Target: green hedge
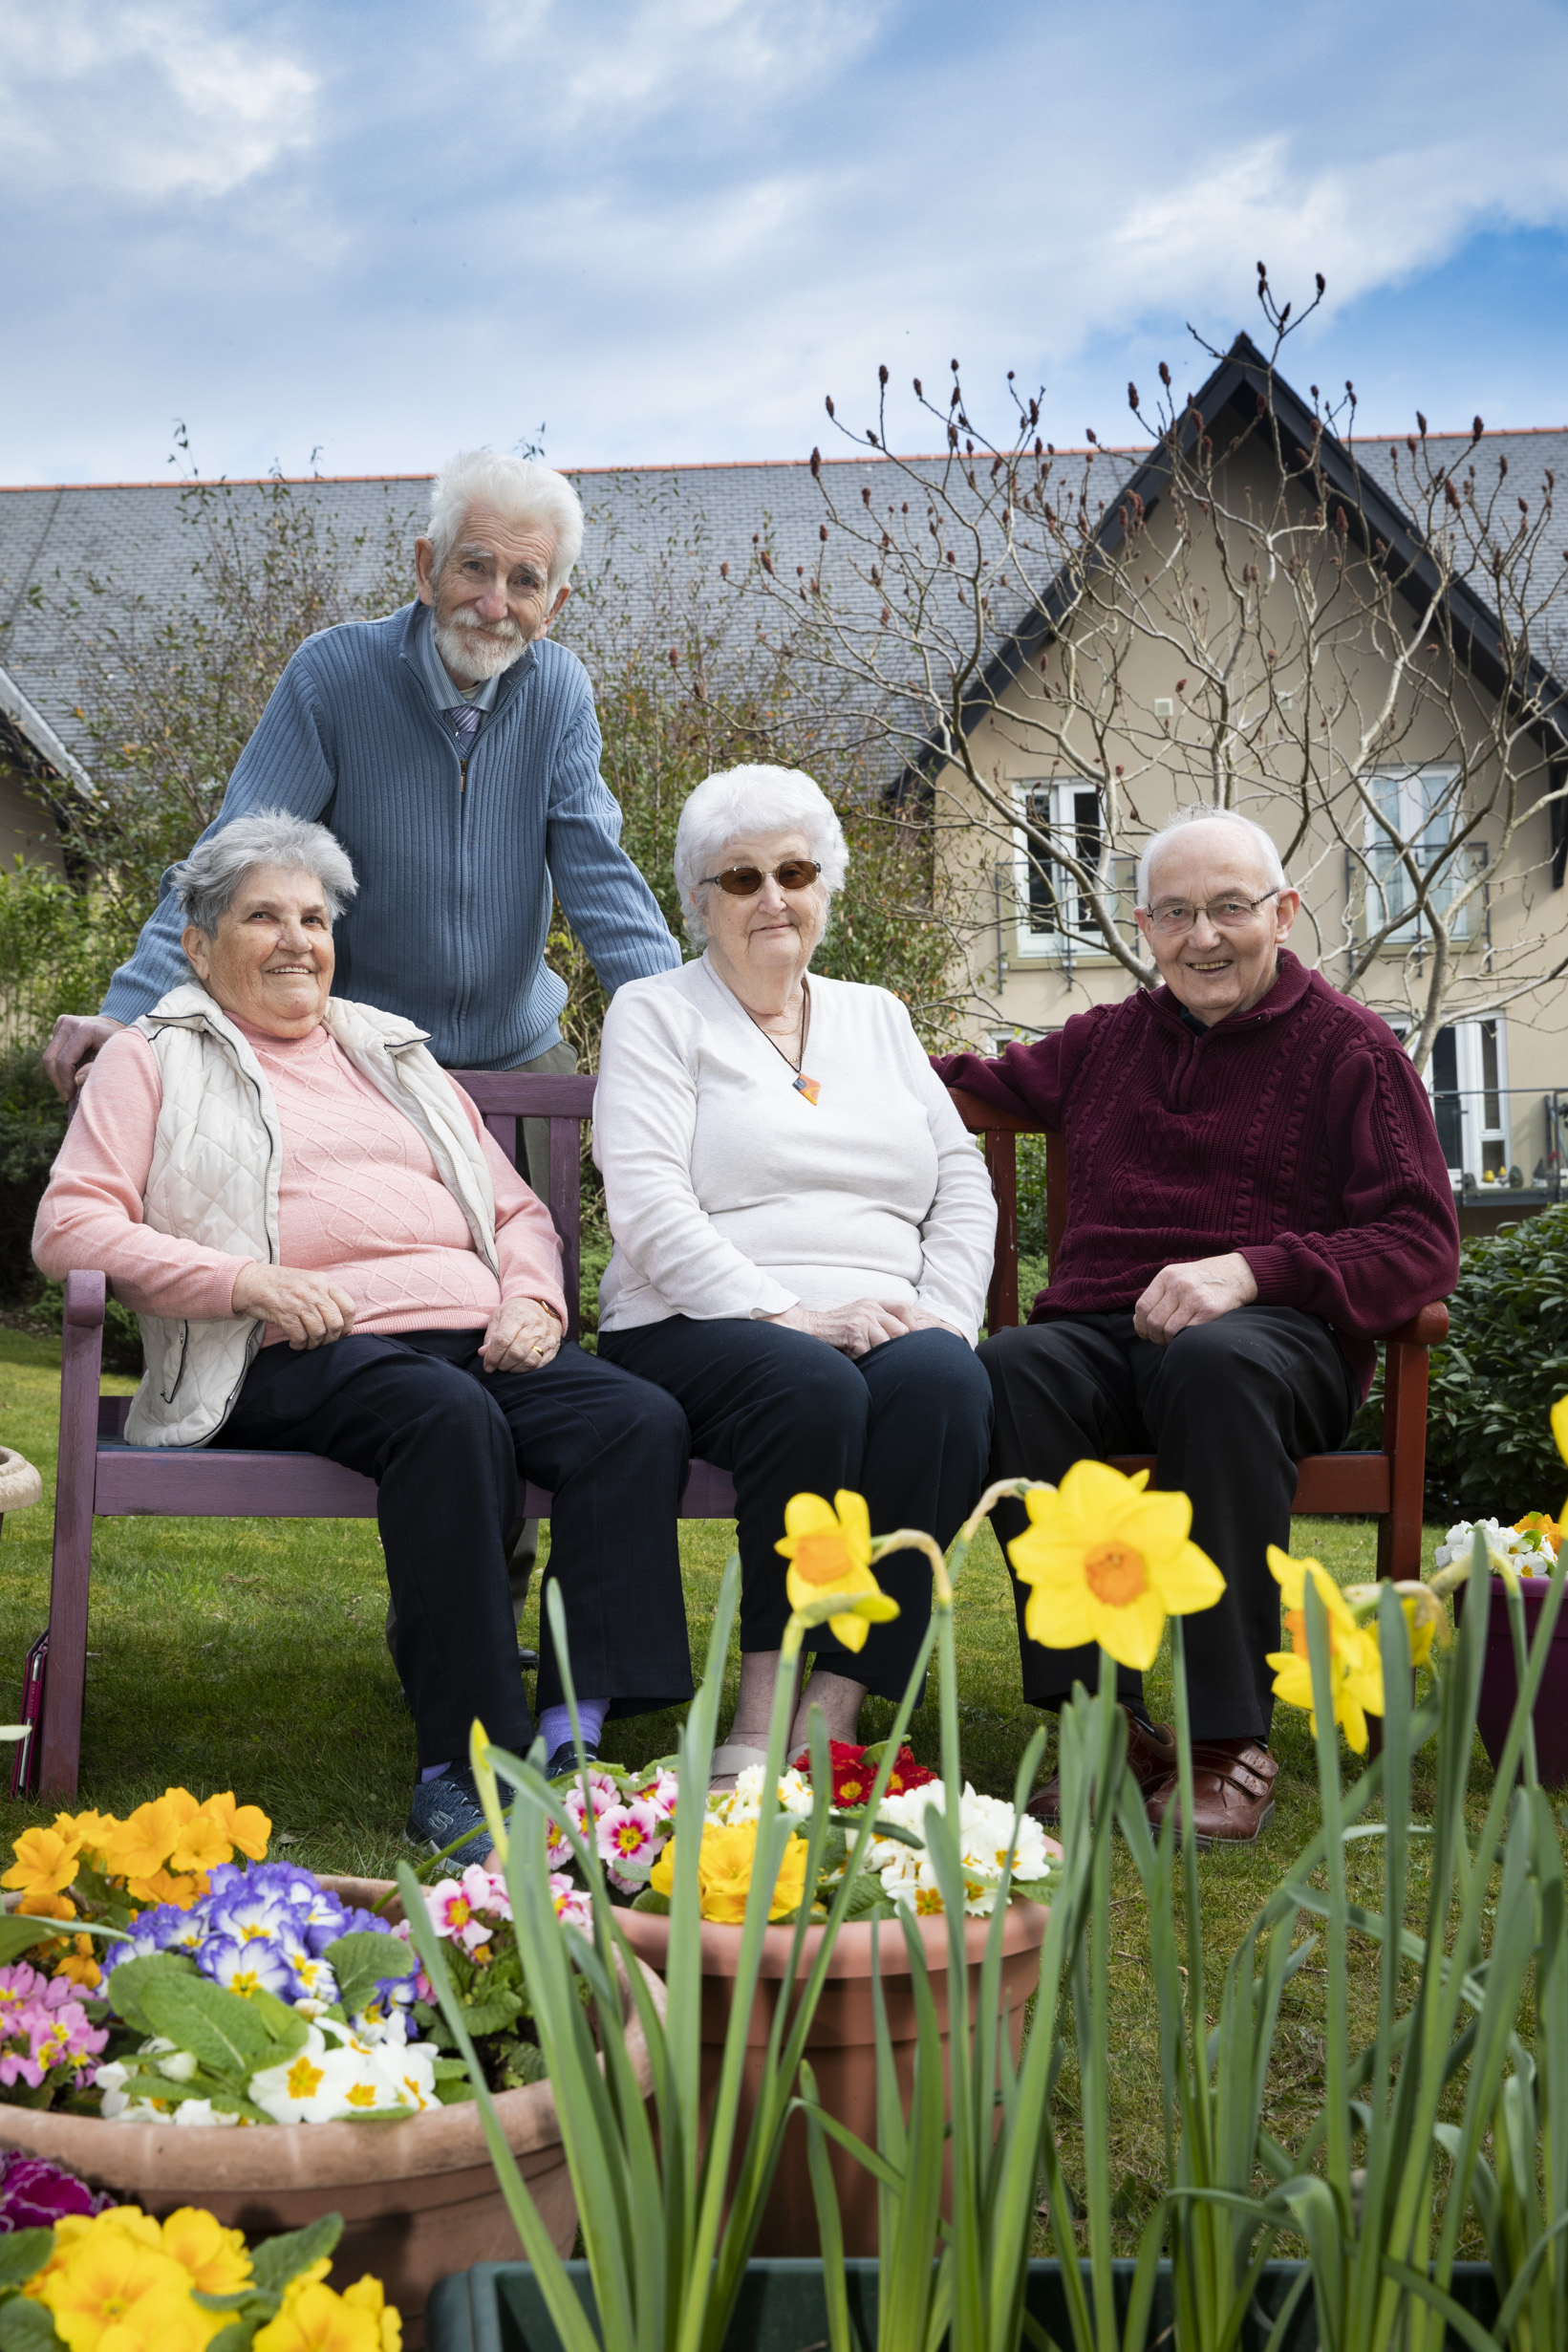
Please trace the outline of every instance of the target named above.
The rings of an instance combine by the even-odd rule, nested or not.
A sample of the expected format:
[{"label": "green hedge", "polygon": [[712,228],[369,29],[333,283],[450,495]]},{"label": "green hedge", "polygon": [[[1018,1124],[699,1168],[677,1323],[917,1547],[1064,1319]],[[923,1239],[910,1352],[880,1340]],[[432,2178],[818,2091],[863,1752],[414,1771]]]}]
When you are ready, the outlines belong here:
[{"label": "green hedge", "polygon": [[[1450,1302],[1450,1343],[1432,1351],[1427,1451],[1426,1516],[1444,1524],[1460,1518],[1496,1517],[1512,1522],[1533,1508],[1558,1514],[1568,1478],[1548,1426],[1550,1408],[1568,1389],[1568,1203],[1465,1245],[1459,1281]],[[1381,1444],[1383,1417],[1383,1367],[1348,1441],[1354,1447]]]}]

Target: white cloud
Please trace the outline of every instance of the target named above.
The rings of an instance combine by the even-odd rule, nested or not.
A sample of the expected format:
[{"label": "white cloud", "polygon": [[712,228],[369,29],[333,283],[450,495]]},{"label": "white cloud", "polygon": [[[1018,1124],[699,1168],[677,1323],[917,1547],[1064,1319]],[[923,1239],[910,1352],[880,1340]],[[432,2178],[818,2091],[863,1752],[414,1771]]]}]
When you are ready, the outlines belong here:
[{"label": "white cloud", "polygon": [[6,176],[32,187],[107,189],[147,203],[181,196],[224,197],[308,139],[316,79],[295,60],[221,25],[215,8],[200,0],[147,0],[145,5],[94,5],[92,0],[54,0],[46,10],[32,0],[4,0],[0,7],[0,149]]}]

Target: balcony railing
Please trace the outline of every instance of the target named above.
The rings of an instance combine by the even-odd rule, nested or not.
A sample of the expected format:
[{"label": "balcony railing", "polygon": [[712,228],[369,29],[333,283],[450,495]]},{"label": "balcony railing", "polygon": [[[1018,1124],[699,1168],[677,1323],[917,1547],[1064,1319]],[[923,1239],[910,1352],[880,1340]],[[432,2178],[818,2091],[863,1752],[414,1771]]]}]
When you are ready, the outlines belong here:
[{"label": "balcony railing", "polygon": [[1568,1198],[1564,1161],[1568,1156],[1568,1091],[1484,1088],[1431,1090],[1434,1117],[1456,1194],[1466,1204],[1511,1203],[1524,1209]]}]

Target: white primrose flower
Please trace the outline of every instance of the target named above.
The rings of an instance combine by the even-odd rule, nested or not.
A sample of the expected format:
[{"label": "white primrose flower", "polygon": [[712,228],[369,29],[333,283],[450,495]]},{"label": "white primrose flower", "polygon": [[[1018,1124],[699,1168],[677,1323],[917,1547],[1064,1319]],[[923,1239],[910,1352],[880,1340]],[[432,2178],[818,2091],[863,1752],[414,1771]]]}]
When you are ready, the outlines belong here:
[{"label": "white primrose flower", "polygon": [[294,2059],[259,2071],[250,2078],[247,2096],[278,2123],[326,2122],[391,2112],[418,2110],[435,2104],[434,2053],[422,2044],[403,2045],[385,2040],[376,2043],[329,2018],[310,2026],[305,2046]]},{"label": "white primrose flower", "polygon": [[[709,1793],[706,1816],[725,1826],[736,1826],[760,1820],[763,1780],[763,1766],[753,1766],[741,1770],[732,1791]],[[795,1819],[808,1819],[812,1808],[812,1793],[809,1780],[791,1766],[778,1780],[778,1800],[781,1810]]]},{"label": "white primrose flower", "polygon": [[215,2109],[209,2100],[197,2099],[180,2102],[174,2109],[172,2119],[176,2125],[183,2127],[202,2126],[231,2127],[239,2125],[242,2119],[233,2112]]},{"label": "white primrose flower", "polygon": [[[1031,1881],[1044,1875],[1048,1863],[1044,1833],[1029,1815],[1019,1816],[1007,1802],[979,1794],[967,1782],[960,1797],[958,1826],[959,1859],[964,1880],[966,1916],[989,1916],[1012,1845],[1014,1880]],[[872,1838],[868,1866],[879,1874],[885,1894],[923,1913],[940,1913],[943,1908],[939,1887],[929,1855],[888,1838]],[[939,1780],[885,1800],[878,1816],[923,1838],[927,1811],[945,1812],[945,1787]]]},{"label": "white primrose flower", "polygon": [[1556,1564],[1557,1555],[1549,1538],[1540,1530],[1524,1534],[1493,1518],[1457,1523],[1449,1529],[1444,1542],[1434,1552],[1434,1565],[1439,1570],[1455,1564],[1468,1564],[1471,1559],[1475,1535],[1480,1534],[1485,1543],[1491,1572],[1537,1573]]}]

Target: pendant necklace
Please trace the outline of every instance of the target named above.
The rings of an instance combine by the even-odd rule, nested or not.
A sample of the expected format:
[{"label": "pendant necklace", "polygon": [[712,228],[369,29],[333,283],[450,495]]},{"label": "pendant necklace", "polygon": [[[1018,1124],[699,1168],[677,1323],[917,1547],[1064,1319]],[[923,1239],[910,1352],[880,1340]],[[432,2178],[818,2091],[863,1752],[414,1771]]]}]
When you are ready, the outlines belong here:
[{"label": "pendant necklace", "polygon": [[753,1025],[794,1072],[793,1087],[815,1108],[821,1090],[821,1082],[804,1073],[804,1061],[809,1030],[810,1002],[808,983],[803,981],[803,1008],[800,1031],[799,1058],[792,1058],[746,1007],[742,1005]]}]

